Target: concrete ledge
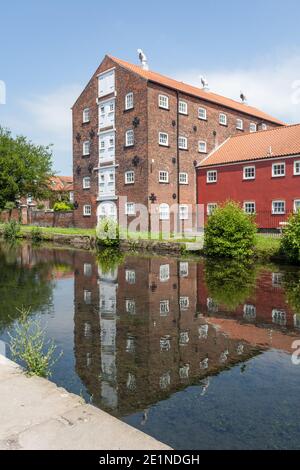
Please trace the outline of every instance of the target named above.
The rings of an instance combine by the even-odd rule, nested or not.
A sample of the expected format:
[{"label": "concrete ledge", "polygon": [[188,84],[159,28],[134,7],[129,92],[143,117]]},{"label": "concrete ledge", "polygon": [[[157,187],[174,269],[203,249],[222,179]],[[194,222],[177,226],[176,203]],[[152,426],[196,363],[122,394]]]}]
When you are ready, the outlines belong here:
[{"label": "concrete ledge", "polygon": [[0,354],[0,450],[7,450],[161,450],[167,450],[171,448],[91,405],[86,405],[81,398],[66,391],[47,380],[36,377],[27,377],[17,365]]}]

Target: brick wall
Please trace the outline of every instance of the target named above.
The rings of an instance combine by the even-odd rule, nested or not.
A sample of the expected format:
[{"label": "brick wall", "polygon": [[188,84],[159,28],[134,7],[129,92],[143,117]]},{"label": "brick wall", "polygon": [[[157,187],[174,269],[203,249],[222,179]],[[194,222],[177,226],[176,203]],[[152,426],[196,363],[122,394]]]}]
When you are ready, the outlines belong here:
[{"label": "brick wall", "polygon": [[74,217],[74,211],[64,212],[58,212],[36,211],[29,211],[28,216],[28,224],[43,227],[55,227],[70,228],[75,226]]}]

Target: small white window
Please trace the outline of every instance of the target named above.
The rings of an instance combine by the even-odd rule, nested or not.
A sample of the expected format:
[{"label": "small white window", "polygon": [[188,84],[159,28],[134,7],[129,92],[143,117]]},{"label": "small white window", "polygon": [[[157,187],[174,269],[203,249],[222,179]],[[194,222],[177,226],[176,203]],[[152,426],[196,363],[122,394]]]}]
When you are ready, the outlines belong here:
[{"label": "small white window", "polygon": [[217,182],[217,171],[215,170],[209,170],[211,171],[207,171],[207,183],[213,183]]},{"label": "small white window", "polygon": [[280,177],[285,176],[285,163],[274,163],[272,166],[272,177]]},{"label": "small white window", "polygon": [[168,146],[169,141],[168,140],[168,134],[166,133],[159,132],[159,145],[166,146]]},{"label": "small white window", "polygon": [[159,95],[158,102],[159,107],[165,109],[169,110],[169,97],[165,95]]},{"label": "small white window", "polygon": [[277,200],[279,201],[272,201],[272,214],[278,214],[280,215],[285,214],[285,201],[281,200]]},{"label": "small white window", "polygon": [[255,202],[244,202],[244,211],[249,214],[254,214],[256,211],[256,206]]},{"label": "small white window", "polygon": [[132,92],[128,93],[125,97],[125,110],[133,109],[134,105],[133,93]]},{"label": "small white window", "polygon": [[83,142],[83,156],[87,156],[90,155],[90,141],[87,141]]},{"label": "small white window", "polygon": [[126,302],[126,312],[132,315],[135,315],[136,311],[136,307],[135,300],[131,300],[127,299]]},{"label": "small white window", "polygon": [[188,141],[186,137],[180,136],[179,135],[178,144],[179,149],[181,149],[186,150],[188,147]]},{"label": "small white window", "polygon": [[179,208],[179,219],[182,220],[188,220],[189,216],[188,205],[180,205]]},{"label": "small white window", "polygon": [[187,185],[188,183],[188,173],[185,173],[181,172],[183,173],[179,173],[179,183],[183,185]]},{"label": "small white window", "polygon": [[220,125],[227,126],[227,115],[223,113],[220,113],[219,116],[219,121]]},{"label": "small white window", "polygon": [[239,130],[243,130],[244,127],[243,120],[238,118],[236,122],[236,129]]},{"label": "small white window", "polygon": [[181,310],[183,311],[188,309],[189,307],[189,297],[185,297],[181,296],[179,301],[180,309]]},{"label": "small white window", "polygon": [[162,183],[168,183],[169,181],[169,173],[166,171],[159,171],[159,182]]},{"label": "small white window", "polygon": [[161,204],[160,203],[159,210],[160,220],[169,220],[170,216],[170,212],[169,205],[165,203]]},{"label": "small white window", "polygon": [[295,161],[294,164],[294,175],[300,175],[300,161]]},{"label": "small white window", "polygon": [[294,211],[295,213],[299,212],[300,208],[300,199],[296,199],[295,201],[294,199]]},{"label": "small white window", "polygon": [[83,111],[83,123],[88,123],[90,120],[90,110],[89,108],[85,108]]},{"label": "small white window", "polygon": [[109,150],[110,150],[114,149],[115,143],[115,141],[114,136],[112,136],[110,137],[108,143],[109,141],[109,147],[108,145]]},{"label": "small white window", "polygon": [[164,265],[161,265],[160,268],[160,280],[161,282],[165,282],[169,280],[170,278],[170,265],[168,264]]},{"label": "small white window", "polygon": [[133,184],[135,181],[135,175],[134,171],[128,171],[126,172],[125,173],[125,184]]},{"label": "small white window", "polygon": [[254,320],[256,317],[256,307],[254,305],[250,304],[245,304],[244,307],[244,318],[247,320]]},{"label": "small white window", "polygon": [[179,271],[179,273],[180,277],[185,278],[183,277],[188,277],[189,271],[189,263],[187,262],[180,262]]},{"label": "small white window", "polygon": [[134,132],[133,130],[129,130],[126,132],[125,139],[125,146],[128,147],[133,146],[134,144]]},{"label": "small white window", "polygon": [[86,216],[91,216],[91,205],[84,205],[83,208],[83,215]]},{"label": "small white window", "polygon": [[90,305],[92,302],[92,292],[87,290],[84,290],[84,300],[85,304]]},{"label": "small white window", "polygon": [[136,272],[133,270],[125,270],[125,278],[127,283],[131,284],[135,284],[136,282]]},{"label": "small white window", "polygon": [[136,213],[135,208],[135,204],[130,202],[128,203],[126,203],[125,208],[125,214],[128,215],[135,215]]},{"label": "small white window", "polygon": [[256,174],[255,167],[256,166],[248,166],[243,168],[243,176],[244,180],[251,180],[255,179]]},{"label": "small white window", "polygon": [[283,283],[284,277],[283,273],[273,272],[272,275],[272,286],[278,288],[278,287],[282,287]]},{"label": "small white window", "polygon": [[204,141],[199,141],[198,145],[198,149],[199,153],[207,153],[207,143]]},{"label": "small white window", "polygon": [[255,133],[257,130],[257,124],[255,123],[250,123],[250,133]]},{"label": "small white window", "polygon": [[208,203],[207,206],[207,214],[208,216],[212,215],[214,211],[217,207],[217,203]]},{"label": "small white window", "polygon": [[264,123],[262,123],[261,128],[263,131],[267,130],[267,125]]},{"label": "small white window", "polygon": [[207,120],[207,112],[206,108],[200,107],[198,110],[198,116],[200,120]]},{"label": "small white window", "polygon": [[89,277],[92,275],[92,265],[88,263],[84,263],[84,276]]},{"label": "small white window", "polygon": [[281,326],[285,326],[287,322],[287,318],[286,313],[284,310],[274,309],[272,311],[272,320],[274,324],[277,324]]},{"label": "small white window", "polygon": [[186,102],[180,100],[179,102],[179,106],[178,110],[180,114],[182,114],[187,115],[188,113],[188,107]]},{"label": "small white window", "polygon": [[90,189],[91,185],[91,179],[88,175],[87,177],[84,177],[83,180],[83,189]]},{"label": "small white window", "polygon": [[160,302],[160,316],[167,316],[170,310],[169,304],[169,300],[163,300],[161,301]]}]

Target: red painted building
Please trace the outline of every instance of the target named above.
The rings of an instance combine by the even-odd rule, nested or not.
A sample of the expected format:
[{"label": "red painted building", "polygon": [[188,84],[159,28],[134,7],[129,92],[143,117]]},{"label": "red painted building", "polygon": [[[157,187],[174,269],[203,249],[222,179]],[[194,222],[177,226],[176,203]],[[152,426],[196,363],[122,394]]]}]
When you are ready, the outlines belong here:
[{"label": "red painted building", "polygon": [[259,132],[230,137],[197,166],[197,203],[204,205],[206,218],[216,206],[225,202],[230,199],[239,202],[247,213],[256,213],[256,220],[260,229],[279,229],[291,213],[300,208],[300,125],[291,125]]}]

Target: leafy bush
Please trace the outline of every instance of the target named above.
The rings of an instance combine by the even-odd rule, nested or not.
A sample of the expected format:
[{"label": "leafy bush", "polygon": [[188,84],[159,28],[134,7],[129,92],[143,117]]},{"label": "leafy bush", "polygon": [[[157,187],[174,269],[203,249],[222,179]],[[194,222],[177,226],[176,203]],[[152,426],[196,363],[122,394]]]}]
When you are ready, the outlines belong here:
[{"label": "leafy bush", "polygon": [[45,204],[41,203],[40,202],[37,206],[37,209],[40,210],[44,210],[45,208]]},{"label": "leafy bush", "polygon": [[248,258],[253,255],[254,251],[256,228],[253,218],[244,212],[237,203],[230,201],[221,206],[217,207],[209,218],[205,228],[204,246],[207,255],[211,257],[242,259]]},{"label": "leafy bush", "polygon": [[300,211],[290,217],[288,221],[288,225],[284,229],[280,247],[282,252],[286,256],[289,261],[299,264],[300,262]]},{"label": "leafy bush", "polygon": [[108,217],[109,218],[104,218],[100,220],[97,226],[96,233],[98,243],[103,246],[108,247],[118,247],[120,243],[120,230],[117,222],[112,219]]},{"label": "leafy bush", "polygon": [[8,240],[15,240],[20,232],[20,226],[18,222],[14,220],[12,220],[4,224],[4,238]]},{"label": "leafy bush", "polygon": [[10,212],[11,213],[12,211],[16,206],[15,202],[11,201],[7,202],[6,203],[4,209]]},{"label": "leafy bush", "polygon": [[43,238],[41,229],[38,227],[33,227],[31,230],[31,237],[32,241],[36,243],[41,241]]},{"label": "leafy bush", "polygon": [[117,267],[122,263],[124,259],[124,255],[119,250],[112,248],[105,248],[98,253],[97,258],[98,263],[102,273],[107,274],[111,272],[114,272]]},{"label": "leafy bush", "polygon": [[73,210],[73,205],[72,205],[69,203],[61,201],[62,202],[56,202],[53,207],[53,210],[56,212],[66,212],[72,210]]},{"label": "leafy bush", "polygon": [[23,308],[19,311],[21,315],[19,320],[15,327],[14,334],[9,333],[10,341],[10,347],[13,359],[20,361],[23,366],[25,366],[26,372],[30,375],[36,375],[42,377],[47,377],[51,376],[51,369],[62,354],[62,351],[57,358],[53,357],[56,350],[56,346],[53,340],[46,341],[45,330],[41,325],[40,320],[29,317],[30,311]]}]

